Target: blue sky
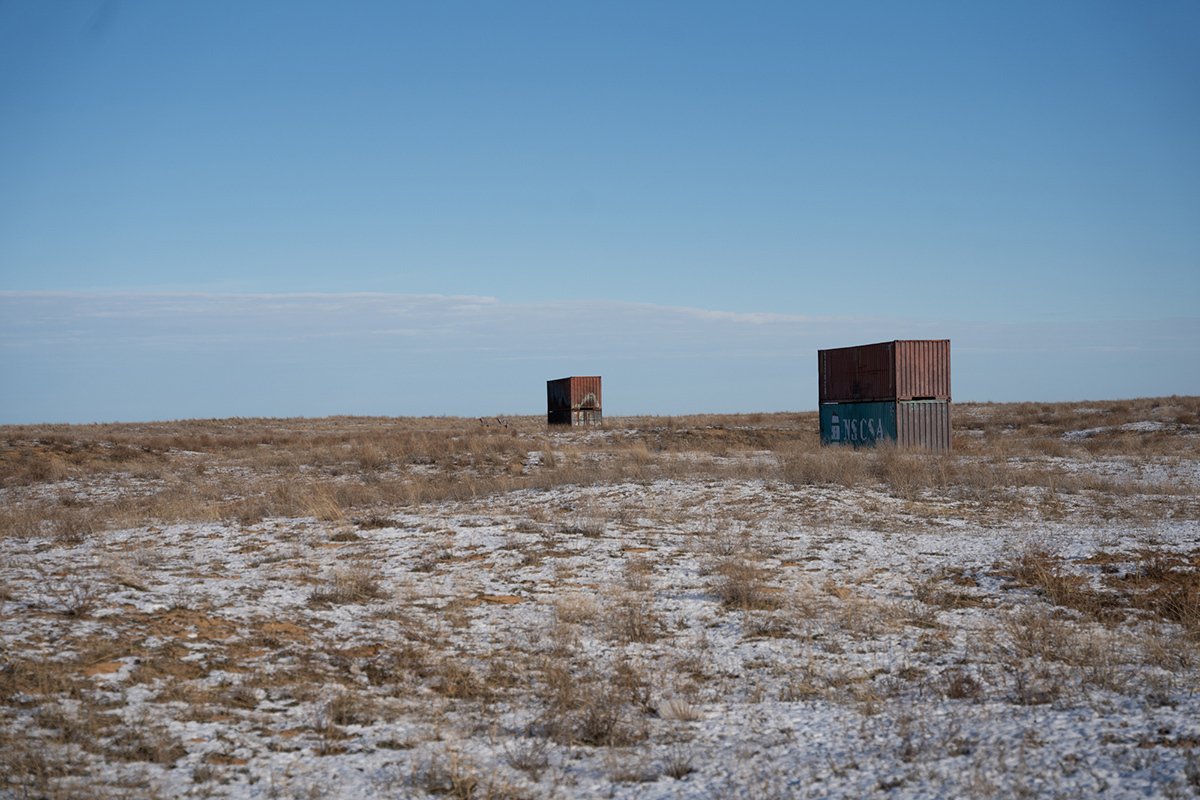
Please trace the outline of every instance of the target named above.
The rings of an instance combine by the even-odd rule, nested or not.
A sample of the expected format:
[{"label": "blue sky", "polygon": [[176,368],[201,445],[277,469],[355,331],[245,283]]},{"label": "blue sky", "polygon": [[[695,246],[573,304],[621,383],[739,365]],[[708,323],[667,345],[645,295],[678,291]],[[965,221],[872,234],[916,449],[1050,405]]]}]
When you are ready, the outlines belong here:
[{"label": "blue sky", "polygon": [[816,407],[815,349],[896,338],[952,338],[956,400],[1096,399],[1200,392],[1200,5],[1194,2],[816,3],[590,3],[40,2],[0,1],[0,288],[0,422],[122,420],[237,415],[540,413],[547,377],[603,373],[608,414],[809,409]]}]

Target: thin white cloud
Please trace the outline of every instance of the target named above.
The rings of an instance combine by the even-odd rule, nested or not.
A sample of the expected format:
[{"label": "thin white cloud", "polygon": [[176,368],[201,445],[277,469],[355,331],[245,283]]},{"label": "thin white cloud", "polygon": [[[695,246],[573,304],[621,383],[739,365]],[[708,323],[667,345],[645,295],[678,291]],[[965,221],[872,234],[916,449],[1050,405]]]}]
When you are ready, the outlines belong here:
[{"label": "thin white cloud", "polygon": [[[76,341],[63,333],[80,325],[84,336],[89,326],[128,342],[140,337],[194,339],[198,328],[230,326],[240,335],[256,339],[298,338],[402,330],[405,336],[445,334],[449,331],[496,333],[497,324],[512,332],[538,330],[551,334],[556,324],[559,336],[590,329],[597,337],[664,326],[664,334],[679,327],[713,322],[755,327],[765,325],[809,325],[821,322],[820,318],[772,313],[749,313],[609,301],[507,303],[491,297],[361,293],[353,294],[280,293],[276,294],[19,292],[0,292],[0,306],[5,310],[0,337],[11,345],[14,338],[42,334],[42,341]],[[398,328],[393,321],[401,317],[406,324]],[[846,320],[828,320],[842,325]]]},{"label": "thin white cloud", "polygon": [[[956,399],[1048,399],[1200,393],[1200,318],[1029,324],[744,312],[614,301],[509,302],[489,297],[366,293],[348,294],[288,293],[267,294],[0,292],[0,369],[19,389],[0,397],[0,421],[31,419],[83,420],[248,414],[536,412],[538,381],[574,372],[611,375],[613,401],[624,413],[801,408],[815,405],[816,349],[900,338],[951,338]],[[82,381],[90,381],[87,392],[72,391]],[[129,410],[144,399],[147,410]],[[60,409],[42,417],[43,407]]]},{"label": "thin white cloud", "polygon": [[[304,338],[335,334],[444,334],[448,328],[495,333],[491,326],[502,323],[511,329],[543,330],[546,335],[616,336],[629,325],[677,333],[682,324],[700,332],[706,323],[723,323],[744,329],[753,337],[755,329],[769,325],[824,337],[826,331],[859,333],[852,341],[927,336],[940,338],[952,331],[975,343],[963,345],[975,351],[1041,348],[1137,349],[1148,341],[1187,342],[1200,325],[1199,319],[1043,324],[1006,324],[843,316],[816,316],[770,312],[745,312],[615,301],[569,301],[510,303],[493,297],[415,294],[359,293],[206,293],[30,292],[0,291],[0,337],[7,341],[41,332],[88,334],[88,325],[101,326],[127,321],[133,325],[124,331],[135,339],[141,325],[156,336],[196,336],[210,326],[215,334],[221,326],[234,325],[234,333],[275,339],[288,334]],[[562,320],[575,321],[576,330],[557,331],[541,329],[544,324]],[[411,324],[395,326],[398,317]]]}]

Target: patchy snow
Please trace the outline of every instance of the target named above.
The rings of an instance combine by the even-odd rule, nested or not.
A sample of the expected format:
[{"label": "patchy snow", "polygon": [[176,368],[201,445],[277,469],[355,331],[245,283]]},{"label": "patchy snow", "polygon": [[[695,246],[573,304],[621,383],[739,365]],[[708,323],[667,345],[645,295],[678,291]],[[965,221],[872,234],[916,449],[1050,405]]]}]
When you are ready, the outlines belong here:
[{"label": "patchy snow", "polygon": [[1136,421],[1119,425],[1119,429],[1123,431],[1140,432],[1150,432],[1166,430],[1172,427],[1164,422],[1153,420]]},{"label": "patchy snow", "polygon": [[1149,433],[1169,430],[1180,427],[1156,420],[1143,420],[1112,426],[1104,426],[1068,431],[1062,434],[1062,438],[1067,441],[1079,441],[1112,431],[1143,433]]},{"label": "patchy snow", "polygon": [[[1193,558],[1200,549],[1200,529],[1194,520],[1147,519],[1136,526],[1087,515],[1083,506],[1056,520],[1032,513],[992,518],[970,503],[906,501],[874,489],[797,488],[760,480],[660,480],[515,492],[488,498],[383,509],[388,527],[365,529],[310,518],[140,527],[100,533],[70,547],[40,537],[10,540],[0,567],[2,657],[10,670],[30,670],[33,662],[56,663],[125,725],[179,745],[173,760],[115,758],[125,726],[97,727],[98,743],[60,743],[92,781],[150,787],[163,797],[433,797],[457,778],[506,797],[939,797],[1040,795],[1142,797],[1193,792],[1200,730],[1196,644],[1172,625],[1135,612],[1108,626],[1051,606],[1037,590],[1013,582],[1011,565],[1028,552],[1048,552],[1093,585],[1137,568],[1137,553],[1149,549]],[[721,603],[721,564],[740,559],[761,571],[761,604],[743,609]],[[50,717],[24,694],[9,698],[4,725],[33,741],[58,742]],[[609,722],[612,743],[589,741],[587,726]],[[1061,658],[1035,639],[1060,636]],[[1175,479],[1170,465],[1141,480]],[[614,719],[573,719],[574,708]],[[556,723],[580,726],[572,735],[554,734]],[[588,691],[614,693],[589,707]],[[0,783],[0,797],[23,795]],[[554,705],[571,690],[574,705]]]}]

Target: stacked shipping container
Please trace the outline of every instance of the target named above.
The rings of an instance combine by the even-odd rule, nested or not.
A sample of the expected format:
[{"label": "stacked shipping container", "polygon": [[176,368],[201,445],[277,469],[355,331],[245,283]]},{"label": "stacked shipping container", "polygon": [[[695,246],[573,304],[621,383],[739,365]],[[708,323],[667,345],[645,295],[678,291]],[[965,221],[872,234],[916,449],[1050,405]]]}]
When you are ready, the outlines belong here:
[{"label": "stacked shipping container", "polygon": [[890,440],[900,445],[941,451],[950,449],[950,340],[898,340],[882,343],[818,351],[821,444],[871,445],[880,440]]},{"label": "stacked shipping container", "polygon": [[601,376],[574,376],[547,381],[548,425],[600,425],[602,421],[601,390]]}]

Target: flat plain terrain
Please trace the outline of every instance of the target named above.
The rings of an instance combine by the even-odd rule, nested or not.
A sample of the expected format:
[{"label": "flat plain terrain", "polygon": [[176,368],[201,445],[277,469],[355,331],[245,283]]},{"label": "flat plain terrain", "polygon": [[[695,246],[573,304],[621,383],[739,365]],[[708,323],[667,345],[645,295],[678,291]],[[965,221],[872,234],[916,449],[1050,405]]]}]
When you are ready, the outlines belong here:
[{"label": "flat plain terrain", "polygon": [[540,419],[231,419],[119,425],[0,427],[0,798],[234,797],[379,798],[1196,797],[1200,786],[1200,397],[1081,404],[956,404],[952,455],[819,448],[816,413],[610,419],[602,429],[548,430]]}]

